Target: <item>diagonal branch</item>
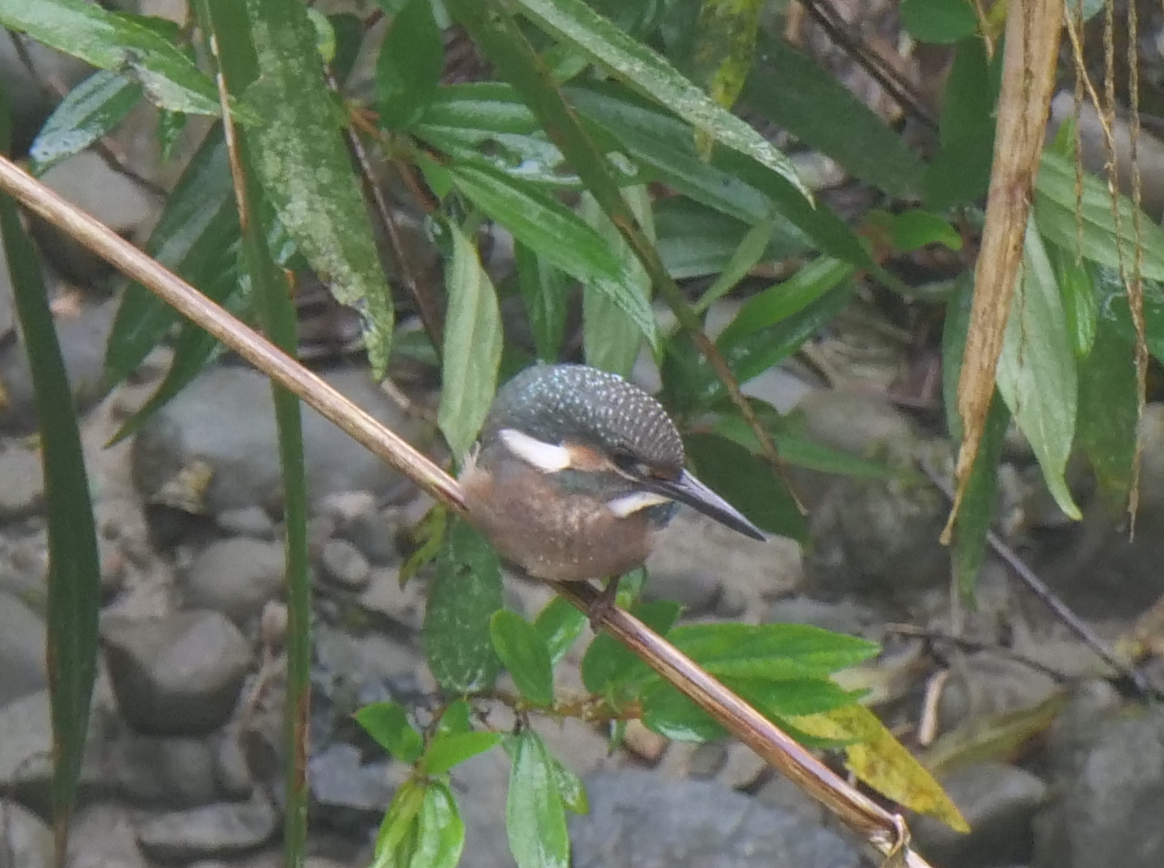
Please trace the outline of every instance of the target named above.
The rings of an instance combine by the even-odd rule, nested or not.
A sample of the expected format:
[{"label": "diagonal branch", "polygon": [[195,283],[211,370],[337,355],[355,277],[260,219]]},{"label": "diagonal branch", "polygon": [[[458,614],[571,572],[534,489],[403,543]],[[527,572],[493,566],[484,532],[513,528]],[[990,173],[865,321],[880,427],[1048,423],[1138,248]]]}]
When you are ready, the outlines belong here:
[{"label": "diagonal branch", "polygon": [[[0,157],[0,188],[18,200],[23,206],[64,231],[140,283],[310,405],[435,498],[461,513],[465,508],[458,483],[411,446],[266,340],[98,221],[71,205],[6,159]],[[600,616],[601,625],[669,682],[700,705],[743,742],[804,789],[881,853],[910,868],[928,868],[928,863],[909,848],[909,833],[902,816],[889,812],[853,788],[762,715],[658,635],[623,610],[613,608]],[[595,589],[582,585],[555,585],[556,590],[575,606],[590,612]]]}]

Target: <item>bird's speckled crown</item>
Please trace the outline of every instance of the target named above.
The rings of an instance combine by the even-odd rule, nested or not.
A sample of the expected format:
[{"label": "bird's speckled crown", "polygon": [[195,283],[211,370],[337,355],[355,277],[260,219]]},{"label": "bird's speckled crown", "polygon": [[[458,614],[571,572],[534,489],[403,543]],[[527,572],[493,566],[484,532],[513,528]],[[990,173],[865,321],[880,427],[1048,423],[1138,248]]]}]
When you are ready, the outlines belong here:
[{"label": "bird's speckled crown", "polygon": [[498,393],[484,426],[482,438],[487,443],[503,428],[516,429],[545,442],[558,443],[567,438],[588,442],[607,451],[621,451],[651,466],[677,471],[684,465],[684,448],[677,429],[662,406],[644,391],[616,375],[586,365],[535,365],[506,383]]}]

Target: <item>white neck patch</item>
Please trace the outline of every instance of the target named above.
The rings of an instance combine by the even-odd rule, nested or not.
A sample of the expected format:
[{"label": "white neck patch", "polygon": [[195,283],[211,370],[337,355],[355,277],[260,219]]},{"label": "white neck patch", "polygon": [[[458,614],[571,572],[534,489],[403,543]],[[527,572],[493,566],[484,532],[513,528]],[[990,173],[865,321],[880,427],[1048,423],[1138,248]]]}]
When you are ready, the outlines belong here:
[{"label": "white neck patch", "polygon": [[671,502],[670,498],[648,491],[636,491],[607,502],[607,506],[618,518],[624,518],[643,509],[656,505]]},{"label": "white neck patch", "polygon": [[571,456],[569,450],[561,445],[546,443],[515,429],[502,429],[499,433],[499,437],[510,452],[542,472],[553,473],[569,468],[571,464]]}]

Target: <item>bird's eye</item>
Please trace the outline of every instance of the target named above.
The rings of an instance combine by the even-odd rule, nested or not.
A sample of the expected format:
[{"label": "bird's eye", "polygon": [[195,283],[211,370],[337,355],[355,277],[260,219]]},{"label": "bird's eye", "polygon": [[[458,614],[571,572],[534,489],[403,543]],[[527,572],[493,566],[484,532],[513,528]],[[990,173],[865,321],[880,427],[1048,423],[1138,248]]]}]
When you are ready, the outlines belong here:
[{"label": "bird's eye", "polygon": [[615,451],[611,457],[614,464],[622,473],[638,478],[645,478],[651,475],[651,468],[645,463],[639,460],[629,452],[623,451]]}]

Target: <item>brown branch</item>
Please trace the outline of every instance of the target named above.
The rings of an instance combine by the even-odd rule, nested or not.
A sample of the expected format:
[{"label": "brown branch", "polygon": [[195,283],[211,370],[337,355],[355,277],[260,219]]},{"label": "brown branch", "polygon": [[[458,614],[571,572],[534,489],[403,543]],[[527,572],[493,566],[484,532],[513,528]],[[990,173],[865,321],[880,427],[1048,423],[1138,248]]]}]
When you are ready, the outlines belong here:
[{"label": "brown branch", "polygon": [[[301,398],[435,498],[463,514],[464,503],[458,483],[411,446],[262,337],[93,218],[74,207],[6,159],[0,157],[0,188],[15,197],[22,205],[64,231],[154,293]],[[807,791],[880,852],[911,868],[928,868],[928,863],[909,848],[909,834],[901,815],[892,814],[850,786],[786,734],[669,643],[623,610],[614,607],[601,613],[597,622],[684,694],[690,697],[745,744]],[[588,585],[554,585],[570,603],[589,613],[597,591]]]}]

